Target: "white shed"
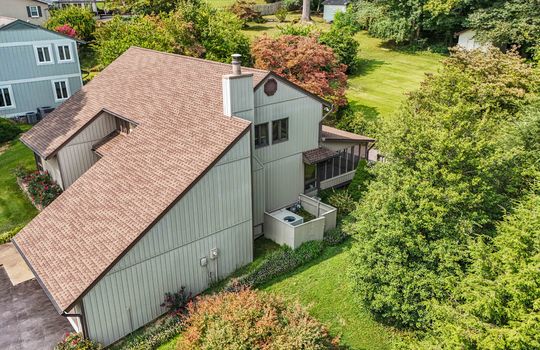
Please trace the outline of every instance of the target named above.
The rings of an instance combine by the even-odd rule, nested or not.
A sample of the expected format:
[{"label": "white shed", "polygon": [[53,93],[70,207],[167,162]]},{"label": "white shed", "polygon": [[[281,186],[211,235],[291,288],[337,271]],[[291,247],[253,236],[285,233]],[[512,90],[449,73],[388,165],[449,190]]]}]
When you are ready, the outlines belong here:
[{"label": "white shed", "polygon": [[345,12],[348,5],[350,3],[349,0],[325,0],[322,4],[324,5],[324,9],[323,18],[326,22],[333,22],[336,13],[341,12]]},{"label": "white shed", "polygon": [[471,29],[467,29],[460,32],[456,33],[456,36],[458,36],[458,46],[464,49],[469,51],[477,49],[486,50],[490,45],[490,43],[483,43],[479,41],[475,38],[477,32]]}]

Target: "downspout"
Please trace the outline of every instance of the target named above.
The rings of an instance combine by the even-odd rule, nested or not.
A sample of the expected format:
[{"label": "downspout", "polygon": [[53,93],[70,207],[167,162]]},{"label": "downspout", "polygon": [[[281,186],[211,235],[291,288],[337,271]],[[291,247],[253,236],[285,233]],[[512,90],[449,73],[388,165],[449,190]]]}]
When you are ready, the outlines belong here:
[{"label": "downspout", "polygon": [[325,113],[319,123],[319,141],[322,141],[322,123],[327,116],[333,112],[334,112],[335,108],[334,104],[332,104],[331,103],[330,108],[326,114]]}]

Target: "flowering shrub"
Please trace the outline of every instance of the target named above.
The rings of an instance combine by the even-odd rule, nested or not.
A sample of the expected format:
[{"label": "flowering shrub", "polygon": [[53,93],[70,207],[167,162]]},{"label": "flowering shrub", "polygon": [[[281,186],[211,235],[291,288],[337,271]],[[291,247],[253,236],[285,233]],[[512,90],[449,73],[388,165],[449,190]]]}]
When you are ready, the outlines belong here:
[{"label": "flowering shrub", "polygon": [[47,172],[34,171],[30,172],[24,168],[20,167],[14,170],[16,176],[26,188],[34,204],[44,207],[48,206],[49,204],[61,194],[62,190],[51,178]]},{"label": "flowering shrub", "polygon": [[98,343],[92,341],[88,339],[84,339],[80,333],[67,333],[64,338],[55,348],[55,350],[99,350],[103,347]]},{"label": "flowering shrub", "polygon": [[63,24],[65,25],[57,26],[55,29],[55,31],[74,38],[78,35],[77,34],[76,30],[69,25],[67,24]]},{"label": "flowering shrub", "polygon": [[283,349],[304,349],[308,350],[331,349],[337,349],[338,341],[330,337],[325,327],[312,317],[298,304],[287,304],[280,298],[274,295],[255,291],[248,289],[242,289],[237,292],[222,292],[218,294],[197,298],[195,302],[191,302],[188,306],[188,316],[185,321],[186,329],[177,344],[177,350],[192,349],[254,349],[258,350]]}]

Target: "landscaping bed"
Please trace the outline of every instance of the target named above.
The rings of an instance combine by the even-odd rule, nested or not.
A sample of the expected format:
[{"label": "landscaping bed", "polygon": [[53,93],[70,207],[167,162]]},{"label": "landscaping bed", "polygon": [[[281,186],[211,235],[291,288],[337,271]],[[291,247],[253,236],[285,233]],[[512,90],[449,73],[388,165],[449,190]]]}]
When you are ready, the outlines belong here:
[{"label": "landscaping bed", "polygon": [[40,211],[42,210],[61,194],[62,190],[52,179],[47,172],[34,171],[30,171],[23,167],[19,167],[14,171],[17,178],[17,182],[22,190],[27,196],[35,207]]}]

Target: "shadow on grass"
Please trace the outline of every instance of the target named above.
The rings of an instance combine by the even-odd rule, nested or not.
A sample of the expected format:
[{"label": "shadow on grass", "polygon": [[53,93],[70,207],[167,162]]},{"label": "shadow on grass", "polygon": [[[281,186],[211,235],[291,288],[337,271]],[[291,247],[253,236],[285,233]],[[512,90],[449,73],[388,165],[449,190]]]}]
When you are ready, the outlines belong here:
[{"label": "shadow on grass", "polygon": [[373,122],[377,120],[378,120],[380,113],[377,108],[369,106],[362,104],[357,101],[353,100],[351,100],[348,105],[352,112],[357,113],[361,113],[365,120],[369,122]]},{"label": "shadow on grass", "polygon": [[357,66],[355,69],[354,74],[349,75],[349,78],[353,78],[357,76],[364,75],[366,75],[376,70],[380,67],[389,63],[382,60],[376,59],[359,58],[358,61]]},{"label": "shadow on grass", "polygon": [[257,32],[266,31],[272,28],[272,27],[259,24],[255,24],[255,25],[250,24],[248,27],[244,28],[245,31],[250,31]]}]

